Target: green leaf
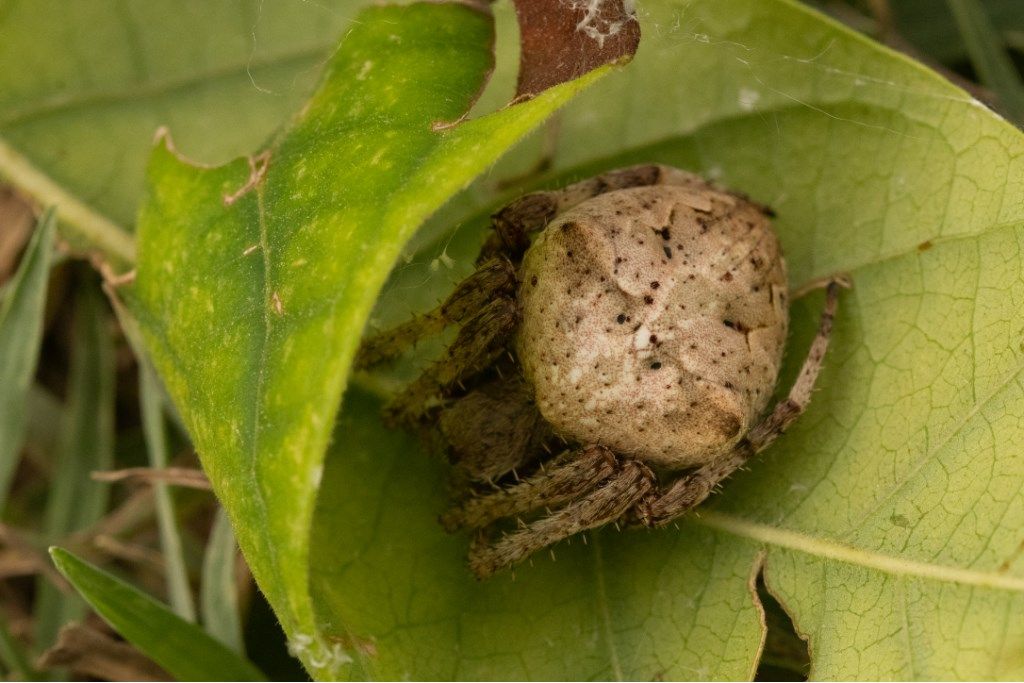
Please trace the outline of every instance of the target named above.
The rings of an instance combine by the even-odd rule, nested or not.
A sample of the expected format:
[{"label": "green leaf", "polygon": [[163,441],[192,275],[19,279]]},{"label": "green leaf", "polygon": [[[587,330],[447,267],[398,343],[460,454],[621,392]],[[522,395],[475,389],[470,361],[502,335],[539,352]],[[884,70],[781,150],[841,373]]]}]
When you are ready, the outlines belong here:
[{"label": "green leaf", "polygon": [[26,428],[26,403],[38,360],[53,244],[55,220],[51,209],[40,220],[14,277],[0,293],[0,384],[4,389],[0,393],[0,511],[5,507],[11,478],[19,461]]},{"label": "green leaf", "polygon": [[233,681],[266,680],[255,666],[208,635],[197,626],[181,618],[164,605],[129,584],[82,560],[66,550],[55,547],[49,551],[57,568],[82,595],[97,614],[122,636],[178,680],[187,681]]},{"label": "green leaf", "polygon": [[239,1],[212,5],[204,0],[156,0],[125,5],[117,0],[84,0],[71,6],[61,0],[43,0],[30,3],[5,3],[0,18],[0,142],[0,174],[45,204],[56,204],[66,236],[99,247],[120,261],[129,260],[134,246],[119,227],[132,225],[143,190],[145,169],[154,131],[161,125],[172,125],[182,148],[210,162],[221,162],[257,147],[307,95],[324,60],[362,2],[343,0],[327,3]]},{"label": "green leaf", "polygon": [[[665,1],[639,4],[644,34],[636,60],[577,98],[561,112],[551,174],[530,184],[554,185],[629,163],[657,161],[697,170],[774,206],[794,286],[840,271],[851,272],[856,287],[842,296],[832,350],[810,408],[796,426],[700,512],[673,530],[598,534],[598,544],[562,546],[510,574],[476,585],[461,564],[469,539],[446,537],[433,521],[445,506],[443,465],[372,420],[373,409],[350,398],[329,458],[314,526],[313,587],[323,621],[335,624],[336,637],[363,644],[362,666],[376,676],[574,678],[738,678],[751,676],[763,635],[747,579],[763,560],[768,586],[809,641],[813,679],[1013,679],[1024,675],[1024,566],[1020,530],[1024,525],[1024,390],[1021,386],[1024,283],[1024,136],[965,93],[918,65],[788,0]],[[422,247],[418,258],[395,273],[374,316],[390,320],[409,297],[432,304],[470,269],[500,175],[494,174],[430,223],[437,240]],[[795,306],[784,388],[805,354],[822,300],[813,296]]]},{"label": "green leaf", "polygon": [[[109,485],[91,480],[91,471],[110,469],[113,455],[114,437],[114,388],[115,379],[114,352],[108,317],[98,290],[90,284],[81,286],[75,300],[72,355],[65,422],[60,426],[61,438],[44,518],[44,537],[52,542],[95,523],[106,511]],[[80,601],[69,598],[42,576],[38,581],[35,608],[35,640],[37,647],[44,649],[54,643],[61,625],[81,617],[85,609]]]},{"label": "green leaf", "polygon": [[0,33],[6,37],[0,46],[0,176],[40,203],[57,207],[62,237],[83,250],[98,251],[118,267],[129,267],[134,260],[135,244],[129,232],[143,193],[145,169],[154,133],[160,125],[173,125],[181,148],[215,164],[246,152],[261,143],[309,93],[321,66],[363,0],[339,0],[328,3],[264,3],[257,0],[241,0],[212,7],[202,0],[158,0],[126,6],[117,0],[83,0],[71,8],[59,0],[47,0],[28,4],[10,3],[0,11]]},{"label": "green leaf", "polygon": [[237,546],[228,516],[220,508],[217,513],[204,555],[201,590],[201,602],[203,625],[208,633],[239,654],[245,654],[238,600],[238,586],[236,567]]},{"label": "green leaf", "polygon": [[261,154],[212,169],[186,164],[164,143],[154,151],[149,168],[149,192],[140,216],[138,278],[123,294],[137,319],[154,361],[187,424],[217,494],[227,510],[252,571],[307,667],[328,678],[351,658],[342,647],[321,638],[308,589],[309,532],[324,455],[360,333],[385,277],[405,242],[424,219],[495,160],[508,147],[607,68],[548,91],[530,101],[482,117],[459,122],[484,84],[492,64],[493,24],[489,14],[468,5],[427,3],[365,10],[327,66],[321,86],[291,124]]}]

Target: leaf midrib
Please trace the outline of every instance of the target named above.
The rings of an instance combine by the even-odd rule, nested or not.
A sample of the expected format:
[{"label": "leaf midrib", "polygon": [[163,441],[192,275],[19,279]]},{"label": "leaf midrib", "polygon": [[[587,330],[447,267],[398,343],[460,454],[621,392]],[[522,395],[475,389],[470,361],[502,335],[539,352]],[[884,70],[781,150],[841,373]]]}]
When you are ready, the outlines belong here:
[{"label": "leaf midrib", "polygon": [[1004,574],[951,567],[930,562],[917,561],[862,549],[789,529],[783,529],[749,520],[736,515],[710,510],[703,510],[697,515],[691,516],[688,521],[708,528],[769,545],[798,551],[812,556],[876,570],[894,576],[907,576],[964,585],[1024,593],[1024,578]]}]

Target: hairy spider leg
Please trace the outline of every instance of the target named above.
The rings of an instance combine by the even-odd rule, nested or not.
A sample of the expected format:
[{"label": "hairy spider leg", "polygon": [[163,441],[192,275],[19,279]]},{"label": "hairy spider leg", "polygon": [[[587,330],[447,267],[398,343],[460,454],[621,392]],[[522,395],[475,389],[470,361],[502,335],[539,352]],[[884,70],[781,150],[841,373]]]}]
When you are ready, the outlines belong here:
[{"label": "hairy spider leg", "polygon": [[779,402],[768,416],[753,428],[729,453],[677,480],[663,492],[657,492],[637,506],[636,514],[642,524],[649,526],[663,526],[702,503],[718,485],[755,455],[765,449],[792,424],[807,407],[830,340],[834,316],[837,308],[839,287],[846,283],[837,277],[826,284],[826,301],[817,333],[797,378],[786,399]]},{"label": "hairy spider leg", "polygon": [[502,568],[511,566],[537,551],[581,532],[615,521],[655,489],[654,474],[644,465],[632,459],[621,462],[616,472],[585,496],[546,516],[492,543],[480,539],[470,548],[469,559],[470,568],[479,579],[486,578]]},{"label": "hairy spider leg", "polygon": [[555,464],[514,485],[506,487],[485,495],[477,495],[466,499],[443,515],[440,520],[447,531],[452,532],[462,528],[481,529],[502,518],[515,516],[547,507],[562,505],[584,494],[612,475],[617,470],[617,460],[613,453],[605,447],[595,445],[567,452],[557,458]]},{"label": "hairy spider leg", "polygon": [[535,461],[545,453],[545,442],[552,437],[550,426],[545,422],[534,404],[532,390],[513,367],[508,377],[499,375],[448,403],[438,417],[438,427],[449,448],[449,456],[458,478],[481,483],[491,482]]},{"label": "hairy spider leg", "polygon": [[440,306],[424,314],[415,316],[408,321],[364,340],[355,363],[356,368],[362,369],[396,358],[420,340],[440,333],[449,325],[465,323],[497,297],[511,297],[515,295],[517,280],[514,266],[504,257],[496,256],[478,265],[475,271],[460,283]]},{"label": "hairy spider leg", "polygon": [[385,406],[385,416],[396,422],[413,426],[454,387],[486,369],[506,352],[508,338],[518,323],[518,307],[512,298],[498,297],[488,303],[472,317],[463,324],[455,340],[448,348],[444,356],[432,364],[415,380]]}]

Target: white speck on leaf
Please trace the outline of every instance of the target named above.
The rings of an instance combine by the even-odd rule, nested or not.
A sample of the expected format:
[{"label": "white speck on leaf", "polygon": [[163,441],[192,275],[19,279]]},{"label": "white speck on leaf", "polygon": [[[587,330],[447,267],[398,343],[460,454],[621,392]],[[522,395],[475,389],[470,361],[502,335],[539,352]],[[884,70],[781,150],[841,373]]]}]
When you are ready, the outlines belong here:
[{"label": "white speck on leaf", "polygon": [[745,111],[749,111],[753,110],[761,98],[761,94],[757,91],[749,88],[741,88],[738,96],[739,106]]}]

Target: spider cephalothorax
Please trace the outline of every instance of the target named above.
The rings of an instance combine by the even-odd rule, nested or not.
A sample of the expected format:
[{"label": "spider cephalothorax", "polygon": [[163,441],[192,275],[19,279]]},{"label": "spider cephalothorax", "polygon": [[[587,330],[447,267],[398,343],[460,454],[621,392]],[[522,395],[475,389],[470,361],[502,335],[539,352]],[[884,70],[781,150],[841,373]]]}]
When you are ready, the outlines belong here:
[{"label": "spider cephalothorax", "polygon": [[[441,519],[448,529],[470,528],[481,531],[470,553],[471,568],[482,578],[574,533],[617,521],[654,527],[669,522],[702,502],[721,481],[776,438],[805,408],[827,347],[840,280],[829,280],[819,332],[790,395],[764,416],[778,376],[789,322],[785,263],[766,208],[670,166],[644,165],[613,171],[559,190],[529,194],[495,214],[492,234],[481,251],[476,271],[436,310],[366,341],[358,361],[363,367],[396,356],[419,338],[458,324],[460,332],[445,354],[386,407],[389,418],[406,426],[431,429],[441,435],[465,493]],[[530,520],[498,538],[492,531],[507,519]]]}]

